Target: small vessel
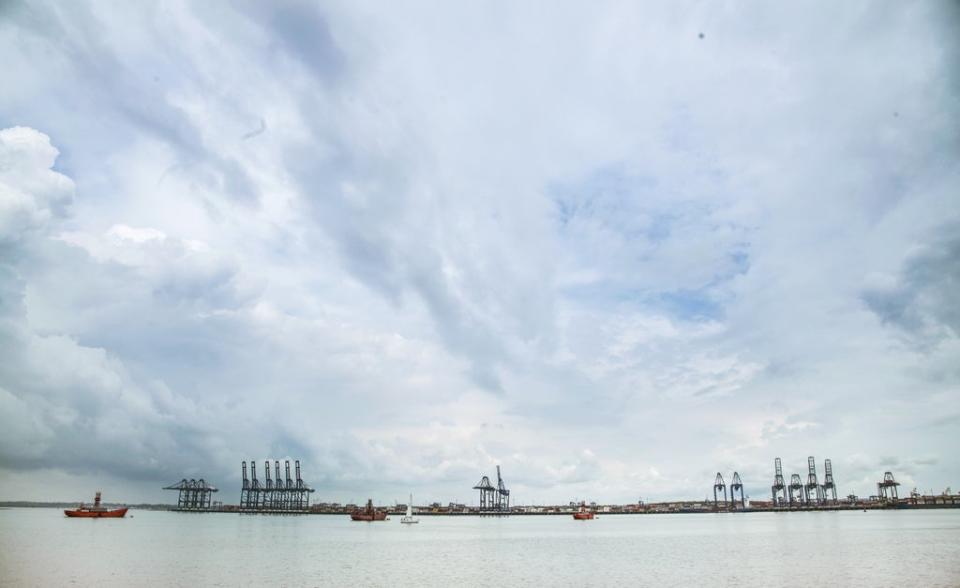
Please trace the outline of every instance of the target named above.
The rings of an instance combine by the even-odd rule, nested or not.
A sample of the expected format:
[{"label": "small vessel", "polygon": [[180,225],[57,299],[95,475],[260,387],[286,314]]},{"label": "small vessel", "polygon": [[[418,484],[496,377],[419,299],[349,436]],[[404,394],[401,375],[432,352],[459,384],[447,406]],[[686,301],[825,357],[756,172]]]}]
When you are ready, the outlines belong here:
[{"label": "small vessel", "polygon": [[415,524],[419,523],[419,520],[413,516],[412,507],[412,495],[411,493],[407,507],[405,516],[401,518],[401,523],[406,524]]},{"label": "small vessel", "polygon": [[109,510],[101,505],[101,492],[97,491],[95,495],[94,506],[88,506],[81,502],[77,508],[72,510],[64,510],[66,517],[92,518],[122,518],[126,515],[128,508],[124,507],[119,509]]},{"label": "small vessel", "polygon": [[578,512],[573,513],[573,518],[576,520],[593,520],[595,517],[595,513],[587,508],[585,502],[581,502],[580,508]]},{"label": "small vessel", "polygon": [[355,521],[364,521],[369,522],[386,520],[387,515],[386,511],[379,511],[374,508],[372,504],[372,500],[368,499],[367,505],[362,509],[357,509],[351,513],[351,519]]}]

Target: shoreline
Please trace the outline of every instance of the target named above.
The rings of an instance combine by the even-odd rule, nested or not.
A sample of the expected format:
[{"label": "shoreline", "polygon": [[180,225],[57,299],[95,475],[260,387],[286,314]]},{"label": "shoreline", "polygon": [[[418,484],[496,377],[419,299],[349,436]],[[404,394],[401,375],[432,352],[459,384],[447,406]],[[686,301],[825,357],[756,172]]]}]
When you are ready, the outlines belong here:
[{"label": "shoreline", "polygon": [[[609,516],[663,515],[676,514],[725,514],[774,513],[861,511],[898,511],[960,509],[960,503],[918,504],[900,504],[837,505],[830,505],[803,507],[765,507],[729,509],[676,509],[672,510],[651,508],[640,510],[594,510],[598,517]],[[152,511],[164,511],[197,514],[287,515],[348,516],[351,511],[344,509],[309,510],[305,511],[262,511],[242,510],[235,506],[205,509],[179,509],[171,505],[149,504],[112,504],[105,505],[111,508],[127,507],[133,510]],[[494,518],[518,516],[572,516],[573,510],[490,512],[469,511],[465,512],[437,512],[424,510],[414,514],[421,517],[471,517]],[[0,509],[19,508],[41,508],[60,509],[76,507],[76,503],[0,502]],[[380,510],[386,510],[389,516],[402,516],[406,511],[380,507]]]}]

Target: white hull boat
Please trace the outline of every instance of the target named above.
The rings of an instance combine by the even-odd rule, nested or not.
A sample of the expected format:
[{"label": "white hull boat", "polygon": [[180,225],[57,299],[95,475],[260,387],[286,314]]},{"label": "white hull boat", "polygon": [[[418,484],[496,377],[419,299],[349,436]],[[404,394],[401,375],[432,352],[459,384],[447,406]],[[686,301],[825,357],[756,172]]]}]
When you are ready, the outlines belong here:
[{"label": "white hull boat", "polygon": [[413,516],[412,507],[412,493],[408,502],[405,516],[401,518],[401,524],[415,524],[419,523],[419,520]]}]

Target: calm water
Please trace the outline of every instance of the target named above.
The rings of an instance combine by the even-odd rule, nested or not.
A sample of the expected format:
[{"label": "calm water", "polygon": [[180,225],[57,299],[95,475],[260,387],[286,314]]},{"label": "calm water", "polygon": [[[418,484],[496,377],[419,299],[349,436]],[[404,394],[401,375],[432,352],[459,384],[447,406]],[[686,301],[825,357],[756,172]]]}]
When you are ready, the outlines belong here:
[{"label": "calm water", "polygon": [[604,516],[592,522],[578,522],[566,517],[459,518],[425,516],[417,526],[401,526],[398,516],[384,523],[354,523],[345,516],[267,516],[131,511],[134,517],[120,520],[68,519],[54,509],[4,509],[0,511],[0,584],[16,586],[272,585],[283,586],[700,586],[810,586],[818,584],[840,587],[924,586],[960,586],[960,510],[949,511],[619,516]]}]

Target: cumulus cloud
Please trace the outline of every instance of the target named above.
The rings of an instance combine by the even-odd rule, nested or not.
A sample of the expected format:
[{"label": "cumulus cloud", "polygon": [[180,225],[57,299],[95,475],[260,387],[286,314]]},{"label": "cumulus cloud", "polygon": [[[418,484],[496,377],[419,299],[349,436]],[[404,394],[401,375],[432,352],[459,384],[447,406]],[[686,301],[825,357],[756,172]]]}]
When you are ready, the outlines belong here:
[{"label": "cumulus cloud", "polygon": [[49,137],[33,129],[24,127],[15,127],[0,130],[0,239],[7,242],[18,240],[25,232],[44,229],[54,217],[63,216],[72,201],[74,193],[74,184],[69,178],[52,169],[59,151],[51,145]]}]

